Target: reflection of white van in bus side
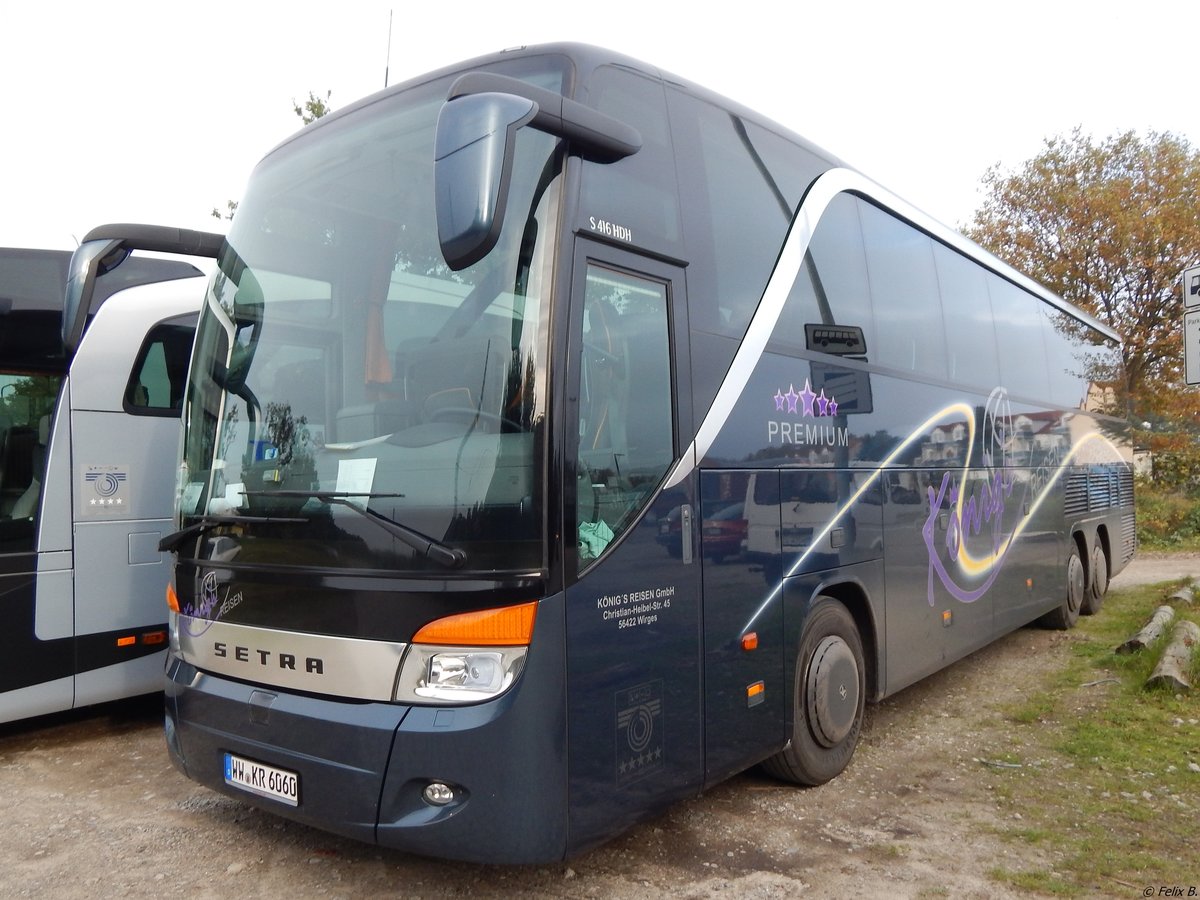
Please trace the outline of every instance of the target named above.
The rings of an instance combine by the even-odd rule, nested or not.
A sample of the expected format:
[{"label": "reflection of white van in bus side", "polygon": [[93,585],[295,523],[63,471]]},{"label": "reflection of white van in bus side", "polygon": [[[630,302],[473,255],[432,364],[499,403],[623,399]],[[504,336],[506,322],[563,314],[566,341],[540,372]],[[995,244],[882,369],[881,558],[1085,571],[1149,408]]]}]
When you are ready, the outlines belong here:
[{"label": "reflection of white van in bus side", "polygon": [[779,569],[783,562],[802,553],[810,555],[831,551],[831,541],[844,539],[846,525],[826,529],[838,508],[838,489],[834,470],[810,469],[809,470],[757,472],[749,476],[743,514],[747,523],[746,560],[763,565],[767,581],[776,582],[780,576]]},{"label": "reflection of white van in bus side", "polygon": [[188,263],[136,257],[99,281],[76,352],[63,351],[63,309],[70,252],[0,249],[3,266],[0,278],[0,595],[5,598],[6,626],[0,665],[0,722],[161,690],[166,631],[163,595],[169,556],[158,551],[159,537],[171,529],[182,398],[202,289],[199,270]]},{"label": "reflection of white van in bus side", "polygon": [[929,513],[921,473],[903,470],[880,473],[870,470],[807,469],[760,472],[749,474],[743,515],[746,521],[745,557],[748,561],[762,566],[767,583],[774,583],[803,557],[806,562],[845,559],[855,548],[872,553],[881,550],[884,530],[900,525],[918,529]]}]

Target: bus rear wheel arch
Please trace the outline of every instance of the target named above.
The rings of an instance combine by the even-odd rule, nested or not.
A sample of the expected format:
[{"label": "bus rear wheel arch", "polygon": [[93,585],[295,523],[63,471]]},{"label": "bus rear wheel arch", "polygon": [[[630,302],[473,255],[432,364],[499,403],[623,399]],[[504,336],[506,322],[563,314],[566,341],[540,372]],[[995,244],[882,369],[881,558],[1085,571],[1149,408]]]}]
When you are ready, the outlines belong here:
[{"label": "bus rear wheel arch", "polygon": [[852,757],[861,734],[865,699],[868,689],[862,639],[852,614],[840,601],[821,595],[813,604],[805,622],[797,653],[793,698],[793,720],[791,741],[785,749],[764,761],[763,770],[780,779],[806,785],[817,785],[827,782],[844,770]]}]

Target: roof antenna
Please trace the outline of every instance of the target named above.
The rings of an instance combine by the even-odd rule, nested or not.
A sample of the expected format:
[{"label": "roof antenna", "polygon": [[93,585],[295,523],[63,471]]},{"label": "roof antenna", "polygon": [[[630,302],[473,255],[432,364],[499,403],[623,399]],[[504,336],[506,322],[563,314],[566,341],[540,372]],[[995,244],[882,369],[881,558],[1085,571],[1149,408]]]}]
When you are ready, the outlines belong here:
[{"label": "roof antenna", "polygon": [[387,51],[385,62],[385,73],[384,88],[388,87],[389,80],[390,58],[394,9],[389,9],[389,25]]}]

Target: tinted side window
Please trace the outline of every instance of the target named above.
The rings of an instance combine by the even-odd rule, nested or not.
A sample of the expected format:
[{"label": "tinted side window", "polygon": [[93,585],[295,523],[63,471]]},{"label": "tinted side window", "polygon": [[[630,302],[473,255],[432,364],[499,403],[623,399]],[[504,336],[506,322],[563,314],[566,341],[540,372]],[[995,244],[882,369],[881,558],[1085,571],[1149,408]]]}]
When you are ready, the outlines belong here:
[{"label": "tinted side window", "polygon": [[1002,385],[1013,395],[1034,399],[1045,398],[1047,394],[1047,370],[1040,300],[1010,282],[993,276],[989,281],[989,291],[994,318],[994,324]]},{"label": "tinted side window", "polygon": [[39,510],[50,425],[62,380],[60,376],[46,376],[0,371],[0,554],[31,551],[35,543],[35,526]]},{"label": "tinted side window", "polygon": [[149,332],[137,357],[126,388],[124,403],[126,411],[135,415],[162,415],[179,416],[186,384],[187,373],[195,331],[194,317],[190,323],[160,323]]},{"label": "tinted side window", "polygon": [[942,378],[947,376],[945,333],[942,324],[942,312],[930,238],[906,223],[871,205],[862,202],[860,208],[877,335],[883,337],[870,359],[879,364]]},{"label": "tinted side window", "polygon": [[979,266],[944,245],[934,242],[934,257],[941,294],[946,337],[948,373],[951,380],[991,391],[1000,382],[986,273]]},{"label": "tinted side window", "polygon": [[674,256],[681,256],[679,219],[673,148],[671,143],[663,88],[659,83],[623,69],[603,67],[596,72],[589,90],[588,104],[636,128],[642,137],[643,145],[637,153],[615,162],[588,164],[584,166],[580,229],[600,237],[661,251]]},{"label": "tinted side window", "polygon": [[1117,404],[1116,383],[1120,373],[1120,354],[1118,345],[1072,316],[1049,306],[1044,306],[1043,313],[1046,323],[1044,332],[1050,383],[1050,401],[1070,409],[1078,408],[1094,412],[1120,414]]},{"label": "tinted side window", "polygon": [[803,192],[816,174],[811,159],[797,146],[728,110],[724,110],[689,95],[672,93],[669,98],[679,146],[689,148],[680,154],[681,202],[688,229],[688,251],[692,264],[702,266],[715,290],[709,296],[702,285],[704,276],[696,280],[701,293],[689,292],[689,304],[693,312],[693,327],[741,338],[763,293]]},{"label": "tinted side window", "polygon": [[817,224],[804,264],[793,285],[772,339],[793,349],[806,347],[805,325],[825,325],[834,324],[862,327],[869,361],[876,361],[878,356],[871,312],[871,294],[857,200],[849,195],[840,195],[833,200]]},{"label": "tinted side window", "polygon": [[640,276],[589,263],[583,306],[584,311],[578,433],[580,437],[577,491],[579,561],[583,564],[601,555],[610,542],[627,529],[665,474],[674,457],[671,360],[667,312],[667,284]]}]

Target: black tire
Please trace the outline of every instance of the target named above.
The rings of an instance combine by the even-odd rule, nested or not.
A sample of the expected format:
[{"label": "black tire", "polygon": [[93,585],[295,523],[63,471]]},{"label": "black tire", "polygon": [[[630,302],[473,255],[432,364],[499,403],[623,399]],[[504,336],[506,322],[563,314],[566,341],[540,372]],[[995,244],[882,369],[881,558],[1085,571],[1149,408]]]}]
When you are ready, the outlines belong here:
[{"label": "black tire", "polygon": [[1089,592],[1087,574],[1076,543],[1072,540],[1066,566],[1066,584],[1062,601],[1058,607],[1045,615],[1040,621],[1047,627],[1062,630],[1073,628],[1077,622],[1084,602]]},{"label": "black tire", "polygon": [[806,619],[798,650],[795,677],[792,739],[788,747],[763,762],[763,770],[780,779],[806,785],[824,784],[843,771],[853,755],[861,733],[866,692],[866,674],[861,638],[853,618],[844,605],[830,597],[819,597]]},{"label": "black tire", "polygon": [[1081,614],[1086,615],[1094,615],[1100,611],[1109,585],[1109,575],[1107,555],[1102,542],[1098,539],[1091,555],[1090,574],[1088,588],[1081,606]]}]

